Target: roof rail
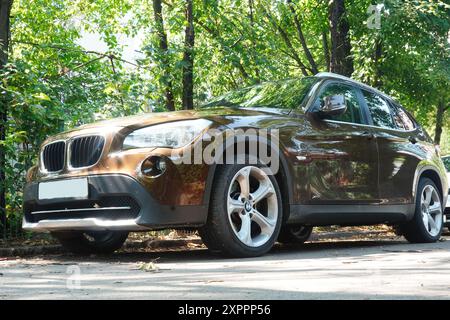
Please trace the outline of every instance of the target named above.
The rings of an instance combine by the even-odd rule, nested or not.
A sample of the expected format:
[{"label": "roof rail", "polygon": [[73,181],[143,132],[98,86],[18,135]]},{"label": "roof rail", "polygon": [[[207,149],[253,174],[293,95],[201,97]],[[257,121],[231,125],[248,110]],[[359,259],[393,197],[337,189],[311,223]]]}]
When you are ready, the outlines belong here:
[{"label": "roof rail", "polygon": [[325,77],[340,78],[338,79],[356,81],[348,77],[338,74],[330,72],[321,72],[319,73],[318,73],[314,76],[321,77]]},{"label": "roof rail", "polygon": [[375,91],[376,93],[395,101],[394,99],[385,93],[384,93],[379,90],[368,85],[358,81],[342,75],[330,72],[320,72],[315,75],[316,77],[325,78],[332,78],[344,80],[352,82],[370,90]]}]

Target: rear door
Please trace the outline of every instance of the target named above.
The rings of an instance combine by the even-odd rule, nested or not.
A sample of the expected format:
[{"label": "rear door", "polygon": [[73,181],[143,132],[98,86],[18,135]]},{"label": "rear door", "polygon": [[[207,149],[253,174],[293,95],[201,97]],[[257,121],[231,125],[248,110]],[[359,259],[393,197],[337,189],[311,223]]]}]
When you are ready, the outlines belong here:
[{"label": "rear door", "polygon": [[382,204],[404,204],[413,202],[412,188],[415,171],[420,160],[416,155],[422,153],[420,145],[416,139],[416,128],[414,123],[405,111],[399,106],[378,94],[363,89],[362,92],[371,117],[370,121],[375,128],[375,134],[378,147],[379,161],[379,180],[380,199]]}]

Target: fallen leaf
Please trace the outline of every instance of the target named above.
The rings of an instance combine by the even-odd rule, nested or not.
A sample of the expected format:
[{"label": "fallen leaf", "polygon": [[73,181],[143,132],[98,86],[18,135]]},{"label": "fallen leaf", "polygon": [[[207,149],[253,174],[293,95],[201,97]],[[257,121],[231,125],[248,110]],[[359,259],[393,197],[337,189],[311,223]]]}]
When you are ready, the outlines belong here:
[{"label": "fallen leaf", "polygon": [[139,263],[138,268],[140,270],[147,272],[159,272],[160,270],[159,266],[157,266],[156,261],[159,259],[156,259],[152,261],[147,263],[143,262]]}]

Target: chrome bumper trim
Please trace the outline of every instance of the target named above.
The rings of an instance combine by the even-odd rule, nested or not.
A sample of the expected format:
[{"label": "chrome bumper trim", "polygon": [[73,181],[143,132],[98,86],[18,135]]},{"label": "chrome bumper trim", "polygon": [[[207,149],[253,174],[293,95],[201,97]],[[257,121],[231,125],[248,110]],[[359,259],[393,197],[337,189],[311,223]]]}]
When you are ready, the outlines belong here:
[{"label": "chrome bumper trim", "polygon": [[138,225],[133,219],[119,220],[103,220],[95,218],[75,219],[42,220],[36,223],[27,222],[24,217],[22,227],[25,230],[41,232],[58,231],[83,230],[112,230],[133,231],[148,230],[148,228]]},{"label": "chrome bumper trim", "polygon": [[108,210],[106,211],[115,210],[129,210],[132,208],[128,206],[123,206],[125,207],[106,207],[94,208],[96,207],[90,208],[69,209],[50,210],[40,211],[34,211],[30,213],[32,214],[38,214],[65,213],[93,211],[101,211]]}]

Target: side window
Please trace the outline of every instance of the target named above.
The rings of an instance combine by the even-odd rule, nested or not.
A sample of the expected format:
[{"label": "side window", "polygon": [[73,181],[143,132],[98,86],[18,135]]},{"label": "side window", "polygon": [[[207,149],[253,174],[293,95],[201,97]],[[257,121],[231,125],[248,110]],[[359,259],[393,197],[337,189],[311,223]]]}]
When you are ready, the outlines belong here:
[{"label": "side window", "polygon": [[406,130],[402,120],[399,113],[398,113],[396,108],[392,108],[392,114],[394,122],[397,128],[402,130]]},{"label": "side window", "polygon": [[367,103],[368,108],[372,117],[374,125],[379,127],[396,129],[397,127],[394,122],[394,120],[391,114],[390,108],[387,102],[380,96],[370,92],[364,91],[363,90],[363,94]]},{"label": "side window", "polygon": [[415,128],[414,122],[412,121],[410,117],[400,106],[394,104],[390,104],[394,107],[393,108],[394,119],[396,123],[398,128],[403,129],[407,131],[414,130]]},{"label": "side window", "polygon": [[362,113],[358,98],[356,91],[352,87],[342,84],[335,83],[327,86],[322,92],[315,102],[314,107],[319,108],[322,104],[325,97],[333,95],[344,95],[346,99],[347,106],[347,110],[343,114],[336,116],[329,116],[327,119],[345,122],[354,123],[363,123],[362,117]]}]

